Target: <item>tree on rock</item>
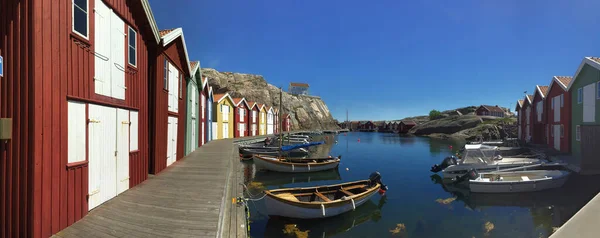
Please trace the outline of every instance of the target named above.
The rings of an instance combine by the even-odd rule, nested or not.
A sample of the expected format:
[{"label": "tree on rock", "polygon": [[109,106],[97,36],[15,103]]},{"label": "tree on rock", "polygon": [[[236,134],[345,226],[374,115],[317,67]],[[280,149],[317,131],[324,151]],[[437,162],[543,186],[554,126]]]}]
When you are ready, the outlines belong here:
[{"label": "tree on rock", "polygon": [[431,110],[429,114],[429,118],[430,120],[434,120],[437,119],[442,118],[442,115],[440,111],[433,109],[435,110]]}]

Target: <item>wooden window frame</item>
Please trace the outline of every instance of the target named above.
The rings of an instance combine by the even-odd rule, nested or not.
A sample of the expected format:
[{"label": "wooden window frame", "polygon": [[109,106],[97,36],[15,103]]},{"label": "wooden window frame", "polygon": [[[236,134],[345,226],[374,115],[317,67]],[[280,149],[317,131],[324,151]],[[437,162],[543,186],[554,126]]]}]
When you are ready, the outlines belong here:
[{"label": "wooden window frame", "polygon": [[[79,6],[75,5],[75,0],[72,0],[72,10],[71,14],[72,22],[72,32],[81,37],[87,40],[89,40],[89,31],[90,33],[89,27],[90,23],[89,8],[89,0],[86,0],[86,8],[85,10]],[[77,8],[81,10],[81,11],[85,11],[87,17],[86,18],[86,34],[84,35],[75,29],[75,8]]]},{"label": "wooden window frame", "polygon": [[[137,68],[137,61],[138,63],[137,54],[137,32],[130,26],[128,26],[128,39],[127,46],[128,44],[127,56],[127,60],[129,65],[134,67]],[[134,51],[133,57],[135,61],[135,64],[132,64],[131,61],[132,58],[129,51],[132,47]],[[134,42],[135,45],[133,46],[130,44],[131,32],[133,32]]]},{"label": "wooden window frame", "polygon": [[165,56],[164,63],[164,82],[163,89],[168,92],[169,90],[169,83],[168,79],[169,71],[169,61],[168,61]]}]

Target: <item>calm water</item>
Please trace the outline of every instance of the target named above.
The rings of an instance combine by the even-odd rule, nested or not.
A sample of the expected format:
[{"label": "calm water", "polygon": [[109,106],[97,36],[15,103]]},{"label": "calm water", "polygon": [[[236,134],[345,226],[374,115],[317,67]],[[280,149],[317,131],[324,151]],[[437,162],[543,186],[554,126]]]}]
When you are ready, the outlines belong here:
[{"label": "calm water", "polygon": [[[444,186],[439,177],[429,171],[431,165],[441,162],[443,158],[451,153],[449,146],[458,149],[463,144],[456,142],[415,137],[402,137],[393,134],[352,132],[338,135],[329,143],[316,148],[312,156],[342,155],[342,161],[338,170],[305,174],[291,174],[260,171],[250,162],[245,164],[245,180],[253,194],[259,194],[262,189],[268,189],[322,185],[358,180],[367,179],[371,172],[380,171],[383,181],[389,188],[385,196],[376,195],[368,202],[351,212],[335,217],[316,220],[299,220],[279,218],[270,218],[264,214],[265,208],[262,200],[249,204],[251,211],[251,237],[324,237],[548,237],[554,228],[563,224],[600,190],[600,186],[591,181],[600,181],[600,177],[572,176],[563,188],[544,192],[521,194],[499,194],[493,195],[469,194],[468,190],[460,187]],[[295,232],[290,234],[283,233],[287,225],[295,225]]]}]

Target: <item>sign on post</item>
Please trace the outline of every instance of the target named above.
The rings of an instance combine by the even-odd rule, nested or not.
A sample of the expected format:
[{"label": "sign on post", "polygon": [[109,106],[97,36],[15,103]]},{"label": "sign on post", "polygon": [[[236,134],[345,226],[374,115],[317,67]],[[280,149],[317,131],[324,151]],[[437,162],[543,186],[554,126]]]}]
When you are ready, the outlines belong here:
[{"label": "sign on post", "polygon": [[0,56],[0,77],[3,77],[3,58],[4,57]]}]

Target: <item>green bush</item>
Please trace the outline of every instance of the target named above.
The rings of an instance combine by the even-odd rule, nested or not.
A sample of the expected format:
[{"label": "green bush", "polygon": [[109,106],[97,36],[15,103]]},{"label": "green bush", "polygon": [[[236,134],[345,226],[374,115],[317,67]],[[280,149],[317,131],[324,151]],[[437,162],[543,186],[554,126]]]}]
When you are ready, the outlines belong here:
[{"label": "green bush", "polygon": [[441,112],[434,109],[435,110],[431,110],[429,114],[429,118],[430,120],[434,120],[437,119],[442,118],[442,116]]}]

